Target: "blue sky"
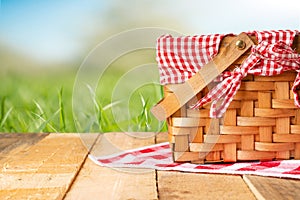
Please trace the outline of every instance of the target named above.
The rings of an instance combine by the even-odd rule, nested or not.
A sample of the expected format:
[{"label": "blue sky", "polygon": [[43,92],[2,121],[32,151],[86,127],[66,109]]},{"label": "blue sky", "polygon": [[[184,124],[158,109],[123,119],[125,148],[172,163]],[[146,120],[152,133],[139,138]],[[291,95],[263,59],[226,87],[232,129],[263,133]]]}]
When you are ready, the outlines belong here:
[{"label": "blue sky", "polygon": [[87,1],[71,0],[54,0],[50,1],[44,0],[2,0],[1,5],[0,19],[1,27],[0,32],[2,42],[8,46],[16,50],[40,60],[67,59],[72,59],[74,56],[83,45],[80,38],[87,37],[93,33],[95,24],[92,24],[94,16],[92,15],[96,12],[95,8],[99,11],[105,8],[102,4],[105,5],[100,1],[95,1],[89,0],[88,3],[83,3]]},{"label": "blue sky", "polygon": [[[118,8],[124,12],[132,21],[144,18],[146,19],[154,16],[163,20],[157,20],[152,23],[145,23],[144,26],[153,26],[174,29],[185,34],[198,34],[238,32],[253,30],[278,29],[299,29],[300,23],[299,4],[299,0],[253,0],[249,1],[229,0],[213,0],[209,1],[203,0],[189,0],[185,1],[173,0],[158,1],[142,0],[114,0],[110,1],[98,0],[1,0],[0,17],[0,42],[20,53],[41,61],[51,61],[70,60],[82,54],[86,48],[94,44],[86,44],[89,39],[95,37],[102,30],[104,31],[114,25],[109,23],[118,21],[122,24],[126,25],[127,21],[120,13],[110,13],[115,21],[106,21],[104,20],[111,8]],[[164,19],[173,23],[163,23]],[[142,28],[140,23],[134,28]]]}]

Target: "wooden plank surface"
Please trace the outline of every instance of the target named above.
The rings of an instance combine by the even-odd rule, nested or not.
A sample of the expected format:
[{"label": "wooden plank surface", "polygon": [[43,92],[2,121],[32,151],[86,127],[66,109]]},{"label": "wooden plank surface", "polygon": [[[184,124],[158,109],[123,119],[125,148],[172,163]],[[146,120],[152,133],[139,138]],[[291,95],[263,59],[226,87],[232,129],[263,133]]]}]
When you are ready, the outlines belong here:
[{"label": "wooden plank surface", "polygon": [[[0,199],[51,199],[62,199],[81,167],[88,153],[86,149],[82,144],[81,140],[78,134],[50,134],[34,145],[16,152],[17,151],[10,151],[0,161],[1,172],[0,173]],[[32,141],[29,137],[27,141]]]},{"label": "wooden plank surface", "polygon": [[228,199],[232,200],[234,199],[241,200],[239,199],[248,200],[255,200],[255,198],[247,186],[243,181],[240,176],[222,175],[205,174],[187,173],[176,172],[158,171],[158,183],[159,199],[163,200],[174,199],[182,200],[197,199],[201,200],[204,199],[210,199],[214,200],[219,199],[225,200]]},{"label": "wooden plank surface", "polygon": [[49,134],[9,134],[1,133],[0,136],[0,160],[6,158],[8,154],[12,152],[13,151],[16,153],[27,148],[32,145],[33,145],[48,135]]},{"label": "wooden plank surface", "polygon": [[[157,199],[156,180],[156,175],[155,170],[145,169],[147,170],[129,169],[113,169],[105,167],[100,167],[88,159],[83,166],[83,167],[73,185],[71,189],[66,196],[65,200],[82,199],[126,199]],[[100,136],[97,141],[91,153],[93,155],[108,155],[112,153],[120,152],[122,150],[131,149],[154,144],[155,136],[151,133],[137,133],[134,135],[128,135],[124,133],[107,133]]]},{"label": "wooden plank surface", "polygon": [[76,134],[45,134],[25,135],[14,134],[8,135],[0,134],[0,165],[1,169],[0,176],[0,199],[117,199],[256,199],[296,199],[300,199],[300,181],[298,180],[253,176],[248,175],[243,177],[230,175],[173,172],[169,171],[158,171],[146,169],[112,169],[98,166],[89,159],[85,160],[89,149],[93,147],[93,153],[100,155],[105,155],[139,147],[167,141],[168,137],[166,133],[155,134],[151,133],[137,133],[128,135],[124,133],[109,133],[104,135],[100,134],[86,134],[82,135]]},{"label": "wooden plank surface", "polygon": [[245,175],[243,178],[258,200],[281,200],[285,199],[294,200],[300,199],[300,180],[282,179],[278,178],[266,177],[255,176]]}]

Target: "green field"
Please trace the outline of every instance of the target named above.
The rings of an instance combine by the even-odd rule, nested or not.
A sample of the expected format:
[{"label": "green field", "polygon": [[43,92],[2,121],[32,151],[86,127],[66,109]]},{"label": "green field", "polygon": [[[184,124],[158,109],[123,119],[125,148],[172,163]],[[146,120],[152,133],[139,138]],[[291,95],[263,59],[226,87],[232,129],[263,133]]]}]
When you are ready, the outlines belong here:
[{"label": "green field", "polygon": [[40,73],[29,75],[31,74],[22,74],[15,72],[9,72],[7,73],[2,73],[0,77],[1,81],[0,88],[1,93],[0,98],[1,103],[0,110],[0,132],[23,132],[21,133],[30,132],[71,132],[75,131],[75,125],[73,121],[72,108],[70,103],[72,96],[72,86],[74,78],[73,74],[69,76],[53,74],[49,75]]},{"label": "green field", "polygon": [[[74,90],[74,85],[78,79],[76,79],[78,69],[56,71],[54,70],[42,70],[23,73],[19,71],[7,71],[0,73],[0,132],[17,132],[21,133],[36,132],[100,132],[123,131],[158,131],[165,130],[167,126],[162,122],[158,122],[150,113],[150,108],[158,101],[162,98],[161,87],[157,85],[149,84],[141,85],[143,78],[149,74],[136,74],[132,67],[120,67],[117,61],[115,64],[108,68],[101,77],[98,83],[97,89],[93,91],[88,84],[84,85],[88,93],[87,101],[83,101],[73,109],[72,107]],[[74,112],[78,107],[82,107],[81,113]],[[90,110],[84,110],[86,105],[90,105]],[[138,62],[130,65],[131,66],[139,66]],[[133,78],[128,76],[132,72]],[[83,118],[76,117],[82,114]],[[86,74],[87,80],[90,76]]]}]

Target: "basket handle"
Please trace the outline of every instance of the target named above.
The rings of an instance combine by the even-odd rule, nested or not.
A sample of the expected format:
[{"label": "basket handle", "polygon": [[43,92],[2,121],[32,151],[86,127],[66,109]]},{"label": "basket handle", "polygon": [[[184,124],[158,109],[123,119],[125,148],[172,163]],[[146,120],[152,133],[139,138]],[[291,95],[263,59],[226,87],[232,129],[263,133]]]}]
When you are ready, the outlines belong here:
[{"label": "basket handle", "polygon": [[173,93],[171,93],[155,105],[151,110],[152,114],[159,120],[161,121],[165,119],[170,116],[178,110],[194,96],[198,93],[226,69],[231,65],[254,44],[250,37],[246,33],[242,33],[238,35],[222,50],[208,63],[201,68],[198,72],[185,82],[173,88]]}]

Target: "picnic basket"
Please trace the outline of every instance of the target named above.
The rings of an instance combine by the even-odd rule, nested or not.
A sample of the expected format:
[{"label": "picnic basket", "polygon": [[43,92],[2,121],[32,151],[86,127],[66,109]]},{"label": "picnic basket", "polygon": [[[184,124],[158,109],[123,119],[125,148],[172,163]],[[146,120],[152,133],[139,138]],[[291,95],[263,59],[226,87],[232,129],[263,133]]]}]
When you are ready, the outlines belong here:
[{"label": "picnic basket", "polygon": [[230,34],[223,34],[173,37],[169,35],[160,36],[157,41],[157,58],[161,79],[164,89],[164,98],[152,108],[152,113],[160,120],[167,119],[169,140],[175,162],[188,162],[197,163],[278,160],[285,159],[300,159],[300,112],[298,94],[300,87],[300,42],[299,31],[286,31],[257,31],[242,33],[238,35]]}]

